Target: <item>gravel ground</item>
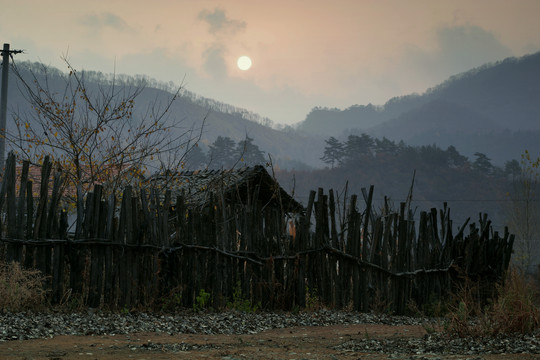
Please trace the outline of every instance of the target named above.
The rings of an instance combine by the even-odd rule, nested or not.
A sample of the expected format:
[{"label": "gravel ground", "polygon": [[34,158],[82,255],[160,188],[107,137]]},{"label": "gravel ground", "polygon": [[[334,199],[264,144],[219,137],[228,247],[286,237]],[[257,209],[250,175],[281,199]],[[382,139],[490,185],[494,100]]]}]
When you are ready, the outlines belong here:
[{"label": "gravel ground", "polygon": [[284,312],[260,313],[225,312],[213,313],[195,313],[190,311],[173,315],[156,315],[145,313],[124,314],[101,312],[55,313],[10,313],[0,314],[0,341],[21,340],[49,337],[59,335],[106,335],[125,334],[137,332],[153,332],[171,334],[254,334],[269,329],[284,328],[296,326],[320,326],[344,324],[362,324],[415,325],[425,323],[427,319],[396,316],[391,316],[362,313],[323,310],[315,312],[302,312],[295,314]]},{"label": "gravel ground", "polygon": [[408,339],[404,338],[371,340],[367,339],[350,341],[334,348],[336,349],[357,352],[375,352],[389,354],[412,354],[465,355],[506,354],[540,354],[540,334],[532,335],[517,335],[511,336],[505,335],[501,335],[489,337],[483,337],[451,338],[442,334],[427,335],[420,339]]},{"label": "gravel ground", "polygon": [[[438,323],[431,319],[323,310],[315,312],[287,313],[242,313],[236,312],[202,313],[187,312],[174,315],[156,315],[145,313],[124,314],[101,312],[57,313],[8,313],[0,314],[0,342],[54,337],[60,335],[112,335],[148,332],[172,335],[177,334],[256,334],[265,330],[304,326],[317,326],[361,324],[410,325],[423,325],[430,329]],[[466,354],[473,355],[488,354],[517,353],[540,354],[540,332],[528,335],[502,335],[490,337],[466,338],[453,338],[440,333],[430,333],[421,338],[396,338],[370,339],[369,334],[362,338],[345,342],[334,349],[343,351],[394,354],[402,353],[415,354]]]}]

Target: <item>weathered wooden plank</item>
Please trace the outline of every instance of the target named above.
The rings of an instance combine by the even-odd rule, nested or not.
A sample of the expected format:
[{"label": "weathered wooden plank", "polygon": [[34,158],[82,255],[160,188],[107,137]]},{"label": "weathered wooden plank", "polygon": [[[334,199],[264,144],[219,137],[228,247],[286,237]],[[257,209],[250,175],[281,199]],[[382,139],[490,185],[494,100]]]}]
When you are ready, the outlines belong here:
[{"label": "weathered wooden plank", "polygon": [[150,200],[149,207],[150,205],[149,216],[150,214],[149,221],[150,226],[149,228],[150,232],[149,233],[149,241],[153,241],[156,243],[160,243],[161,239],[160,238],[160,221],[159,219],[161,215],[159,209],[160,209],[159,202],[159,197],[155,188],[152,188],[150,194]]},{"label": "weathered wooden plank", "polygon": [[62,196],[61,191],[64,182],[64,178],[61,171],[55,171],[54,177],[53,188],[49,205],[47,220],[47,237],[52,238],[59,238],[60,233],[64,232],[64,229],[60,229],[60,221],[58,205],[59,205],[61,196]]},{"label": "weathered wooden plank", "polygon": [[33,181],[28,181],[26,186],[27,188],[26,195],[27,193],[26,200],[26,227],[25,225],[26,230],[24,238],[27,239],[31,239],[33,235],[33,231],[34,219],[33,220],[34,212],[34,199],[32,191]]},{"label": "weathered wooden plank", "polygon": [[415,261],[416,265],[416,268],[425,268],[429,262],[429,258],[430,244],[428,240],[429,233],[428,230],[428,224],[427,213],[424,211],[420,212],[419,230],[416,249],[416,257]]},{"label": "weathered wooden plank", "polygon": [[36,220],[34,227],[34,239],[42,239],[46,237],[47,225],[47,214],[46,207],[48,199],[48,184],[52,165],[49,157],[47,154],[43,162],[40,181],[41,181],[40,188],[39,203],[38,203]]},{"label": "weathered wooden plank", "polygon": [[111,307],[114,307],[114,291],[113,289],[115,285],[114,281],[115,277],[114,278],[113,259],[113,245],[111,244],[104,247],[103,251],[104,253],[104,271],[103,300],[104,304]]},{"label": "weathered wooden plank", "polygon": [[89,238],[100,238],[100,233],[103,232],[105,227],[104,224],[100,223],[101,201],[102,194],[103,188],[99,183],[94,186],[93,196],[91,200],[91,208],[87,209],[87,213],[90,213],[90,220],[88,223],[88,234]]},{"label": "weathered wooden plank", "polygon": [[[362,190],[366,204],[366,208],[364,217],[364,221],[361,238],[362,254],[361,256],[364,261],[368,260],[371,248],[369,230],[368,226],[371,224],[373,229],[374,218],[372,220],[372,207],[374,187],[372,184],[366,197],[365,189]],[[369,290],[370,286],[371,269],[364,267],[361,272],[362,301],[361,309],[365,312],[369,311],[370,298],[370,294]]]},{"label": "weathered wooden plank", "polygon": [[132,223],[131,219],[132,213],[131,207],[132,203],[131,196],[132,190],[131,186],[126,186],[123,192],[121,205],[120,212],[120,216],[119,223],[117,231],[118,231],[117,239],[119,243],[125,244],[128,242],[127,238],[128,228],[130,228],[130,236],[129,243],[131,243],[132,227],[130,226]]},{"label": "weathered wooden plank", "polygon": [[[141,224],[140,223],[141,231],[141,236],[145,239],[141,242],[148,243],[152,243],[153,236],[151,235],[155,232],[151,229],[153,229],[155,225],[151,216],[149,206],[149,201],[146,189],[140,189],[141,209],[142,215],[140,218]],[[155,244],[157,245],[157,241]]]},{"label": "weathered wooden plank", "polygon": [[6,205],[7,219],[8,237],[13,239],[17,237],[16,208],[16,197],[15,184],[16,180],[15,167],[15,159],[13,155],[11,155],[6,163],[3,181],[6,183]]},{"label": "weathered wooden plank", "polygon": [[109,241],[107,231],[108,225],[107,223],[109,218],[107,202],[103,199],[102,199],[99,204],[96,205],[100,207],[99,213],[99,217],[97,223],[98,223],[97,230],[97,238],[101,241]]},{"label": "weathered wooden plank", "polygon": [[168,188],[165,193],[165,197],[162,206],[160,206],[160,210],[159,223],[160,229],[159,238],[153,244],[169,247],[170,246],[169,231],[169,214],[171,207],[171,192]]},{"label": "weathered wooden plank", "polygon": [[[343,308],[343,303],[341,282],[338,276],[339,261],[333,256],[328,255],[329,266],[330,274],[330,289],[333,290],[332,299],[332,305],[337,308]],[[332,247],[340,249],[339,239],[337,230],[336,215],[336,207],[335,202],[334,193],[332,189],[330,189],[328,199],[328,208],[330,219],[330,227],[331,239],[330,243]]]},{"label": "weathered wooden plank", "polygon": [[53,260],[52,264],[53,268],[52,273],[53,279],[52,283],[53,287],[52,299],[53,303],[58,304],[63,299],[64,293],[64,273],[65,257],[64,259],[65,244],[54,244],[53,253]]},{"label": "weathered wooden plank", "polygon": [[102,293],[103,269],[104,256],[103,245],[94,245],[90,247],[91,254],[90,255],[90,268],[89,283],[87,305],[92,308],[96,308],[100,306],[101,297]]},{"label": "weathered wooden plank", "polygon": [[[15,156],[11,152],[5,165],[5,170],[3,180],[3,185],[6,184],[6,206],[7,234],[8,238],[13,239],[17,238],[17,220],[16,197],[16,193],[15,189],[16,185],[15,162]],[[15,261],[20,263],[22,256],[22,245],[18,243],[7,243],[6,258],[7,262]]]},{"label": "weathered wooden plank", "polygon": [[[359,258],[361,253],[361,222],[362,216],[356,209],[357,197],[354,193],[350,199],[349,211],[347,229],[347,239],[346,252],[354,257]],[[349,299],[352,301],[353,309],[357,310],[361,310],[361,294],[362,290],[360,282],[360,271],[359,264],[355,262],[349,262],[347,268],[348,274],[347,278],[350,278],[350,283],[351,291]]]},{"label": "weathered wooden plank", "polygon": [[[399,221],[399,230],[398,241],[397,266],[398,272],[404,272],[409,270],[408,265],[410,252],[409,251],[409,241],[408,222],[405,218],[401,217]],[[399,278],[395,280],[397,284],[395,295],[396,295],[395,300],[397,313],[403,314],[406,308],[406,305],[409,299],[409,292],[408,279]]]},{"label": "weathered wooden plank", "polygon": [[116,229],[115,224],[116,197],[114,193],[111,193],[108,198],[107,207],[107,219],[105,236],[109,241],[114,242],[115,238]]},{"label": "weathered wooden plank", "polygon": [[45,244],[40,244],[36,249],[36,268],[41,271],[45,278],[43,284],[46,290],[48,291],[52,289],[51,268],[51,245]]},{"label": "weathered wooden plank", "polygon": [[35,268],[34,259],[35,261],[35,246],[32,245],[27,243],[24,247],[24,267],[28,269],[33,268]]},{"label": "weathered wooden plank", "polygon": [[116,306],[115,300],[116,276],[115,271],[116,265],[114,262],[114,245],[116,231],[115,226],[116,223],[115,218],[116,198],[113,192],[108,197],[107,202],[102,202],[102,208],[103,220],[105,224],[103,227],[103,238],[108,240],[111,244],[103,248],[104,254],[104,271],[103,300],[104,304],[113,308]]},{"label": "weathered wooden plank", "polygon": [[70,272],[69,271],[70,276],[69,285],[74,297],[75,296],[82,296],[83,288],[83,278],[84,266],[85,258],[84,249],[77,243],[72,242],[68,244],[66,251],[67,254]]},{"label": "weathered wooden plank", "polygon": [[79,235],[81,239],[93,239],[94,227],[93,223],[94,221],[93,217],[94,209],[94,192],[88,192],[84,200],[84,212],[82,224]]},{"label": "weathered wooden plank", "polygon": [[84,209],[85,208],[84,203],[84,194],[83,189],[81,184],[77,184],[76,187],[77,192],[76,205],[77,211],[76,224],[75,239],[80,239],[83,237],[84,215],[85,214]]},{"label": "weathered wooden plank", "polygon": [[24,220],[27,214],[26,211],[26,196],[28,179],[29,167],[29,161],[25,160],[22,167],[20,185],[19,192],[19,196],[17,210],[17,239],[25,239],[25,231],[26,225]]},{"label": "weathered wooden plank", "polygon": [[334,192],[331,188],[329,191],[328,204],[328,210],[330,218],[330,225],[331,241],[331,245],[336,248],[339,248],[339,240],[337,228],[336,215],[336,206],[335,201]]},{"label": "weathered wooden plank", "polygon": [[[14,155],[11,151],[8,155],[5,165],[5,169],[6,169],[4,174],[2,174],[2,181],[0,189],[0,212],[4,211],[3,210],[3,207],[8,189],[9,185],[10,186],[8,178],[9,178],[9,174],[8,173],[12,163],[14,164],[15,162],[15,157]],[[0,229],[2,229],[1,223],[2,222],[0,222]],[[2,220],[0,216],[0,220],[1,221],[1,219]]]}]

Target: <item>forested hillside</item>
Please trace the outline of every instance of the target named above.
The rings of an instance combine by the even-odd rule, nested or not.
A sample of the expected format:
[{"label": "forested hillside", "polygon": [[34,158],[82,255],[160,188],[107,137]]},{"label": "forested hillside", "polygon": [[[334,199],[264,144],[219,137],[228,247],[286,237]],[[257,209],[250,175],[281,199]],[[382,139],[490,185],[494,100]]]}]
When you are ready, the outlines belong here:
[{"label": "forested hillside", "polygon": [[390,204],[397,206],[408,197],[412,187],[413,209],[417,207],[422,210],[427,210],[432,207],[441,208],[445,202],[452,208],[454,221],[460,223],[472,216],[472,221],[477,221],[477,217],[480,212],[488,213],[497,224],[505,224],[508,215],[505,207],[510,199],[509,194],[512,187],[512,180],[520,176],[521,170],[520,163],[516,160],[507,162],[504,167],[498,167],[493,165],[488,155],[478,152],[471,160],[464,156],[453,146],[443,149],[434,145],[422,146],[411,146],[402,142],[396,143],[385,138],[381,139],[373,138],[366,134],[349,136],[346,141],[342,142],[333,137],[327,138],[325,149],[321,149],[322,158],[328,164],[328,168],[310,171],[278,171],[278,180],[288,190],[295,193],[298,199],[305,202],[310,191],[322,187],[335,190],[343,200],[346,194],[362,194],[361,189],[375,185],[376,205],[381,208],[386,195]]}]

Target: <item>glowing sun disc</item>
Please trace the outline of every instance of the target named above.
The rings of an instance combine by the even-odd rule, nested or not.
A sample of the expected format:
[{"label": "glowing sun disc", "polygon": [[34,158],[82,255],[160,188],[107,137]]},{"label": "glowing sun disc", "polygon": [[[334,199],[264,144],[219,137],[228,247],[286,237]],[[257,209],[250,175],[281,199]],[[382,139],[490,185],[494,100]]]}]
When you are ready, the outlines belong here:
[{"label": "glowing sun disc", "polygon": [[237,65],[239,69],[245,71],[249,69],[252,65],[252,61],[251,60],[248,56],[240,56],[237,61]]}]

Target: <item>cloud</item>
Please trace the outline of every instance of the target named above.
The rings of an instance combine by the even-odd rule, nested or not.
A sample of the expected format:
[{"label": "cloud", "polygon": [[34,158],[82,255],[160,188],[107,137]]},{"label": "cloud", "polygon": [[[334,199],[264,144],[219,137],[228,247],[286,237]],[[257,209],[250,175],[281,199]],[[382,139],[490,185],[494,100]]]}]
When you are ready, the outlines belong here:
[{"label": "cloud", "polygon": [[206,47],[202,54],[203,60],[203,67],[206,73],[214,80],[222,80],[227,77],[228,73],[227,68],[227,64],[225,60],[225,55],[228,50],[228,41],[223,35],[231,37],[236,34],[245,30],[246,26],[246,22],[227,17],[224,9],[216,8],[213,10],[202,10],[198,15],[198,19],[209,25],[209,32],[214,39],[212,44]]},{"label": "cloud", "polygon": [[200,11],[198,18],[206,22],[209,26],[209,32],[213,34],[223,33],[227,33],[234,34],[241,31],[245,30],[246,26],[246,22],[232,19],[228,18],[225,13],[226,12],[222,9],[217,8],[212,11],[206,10]]},{"label": "cloud", "polygon": [[165,48],[156,48],[149,51],[139,51],[125,55],[118,59],[116,66],[116,71],[121,74],[142,74],[147,75],[160,81],[167,82],[171,81],[179,85],[185,85],[184,78],[188,82],[192,80],[196,71],[192,68],[181,58],[172,54]]},{"label": "cloud", "polygon": [[206,49],[203,53],[204,63],[203,67],[208,74],[215,79],[224,79],[227,75],[227,66],[224,58],[225,48],[222,44],[216,43]]},{"label": "cloud", "polygon": [[[445,80],[449,77],[472,69],[487,63],[503,59],[513,55],[511,50],[500,42],[494,34],[480,27],[471,25],[438,28],[435,35],[436,47],[429,50],[415,46],[409,46],[405,51],[403,59],[390,75],[396,79],[398,83],[407,84],[421,91],[428,84],[435,85]],[[402,92],[407,92],[411,89],[396,89]]]},{"label": "cloud", "polygon": [[94,28],[106,27],[110,27],[121,31],[129,29],[128,23],[120,17],[112,13],[108,12],[104,12],[99,14],[89,14],[82,18],[82,24]]},{"label": "cloud", "polygon": [[481,65],[494,59],[502,59],[512,55],[511,50],[499,42],[493,34],[477,26],[459,26],[457,27],[448,27],[440,29],[437,34],[437,38],[440,49],[438,56],[440,60],[445,62],[448,67],[454,67],[457,71],[474,67]]}]

